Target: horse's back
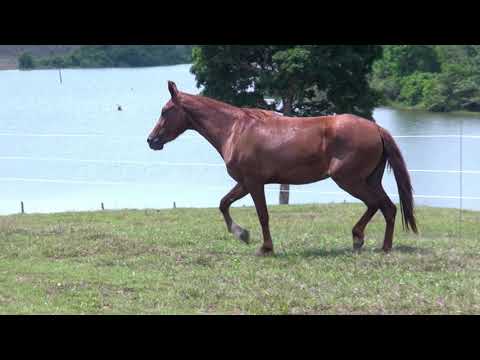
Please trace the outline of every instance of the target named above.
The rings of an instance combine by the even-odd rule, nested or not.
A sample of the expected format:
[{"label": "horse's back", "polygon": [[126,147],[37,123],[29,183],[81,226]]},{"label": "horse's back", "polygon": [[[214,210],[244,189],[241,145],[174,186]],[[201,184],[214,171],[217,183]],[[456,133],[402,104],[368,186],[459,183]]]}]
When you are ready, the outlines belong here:
[{"label": "horse's back", "polygon": [[251,118],[234,139],[231,154],[226,160],[227,166],[233,174],[240,172],[258,176],[266,181],[299,184],[317,181],[325,178],[351,160],[358,163],[364,163],[364,159],[370,157],[376,158],[382,146],[378,131],[377,125],[365,119],[352,115],[343,115],[312,117],[292,117],[270,116],[267,112],[256,118]]},{"label": "horse's back", "polygon": [[362,177],[370,174],[380,161],[383,151],[383,145],[377,123],[352,114],[342,114],[337,115],[306,118],[289,118],[297,121],[297,126],[302,129],[303,138],[299,137],[290,143],[296,145],[289,148],[295,156],[310,155],[303,158],[308,162],[315,159],[314,163],[328,164],[328,176],[334,175],[347,170],[349,174],[356,173]]}]

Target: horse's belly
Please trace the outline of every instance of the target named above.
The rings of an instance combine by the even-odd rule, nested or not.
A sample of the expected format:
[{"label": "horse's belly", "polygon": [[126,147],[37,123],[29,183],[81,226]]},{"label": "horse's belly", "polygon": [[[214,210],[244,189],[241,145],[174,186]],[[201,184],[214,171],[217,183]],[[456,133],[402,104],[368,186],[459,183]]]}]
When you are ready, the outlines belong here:
[{"label": "horse's belly", "polygon": [[306,184],[316,182],[325,179],[329,177],[328,170],[328,166],[322,165],[314,166],[316,165],[297,165],[293,166],[287,167],[278,172],[269,179],[269,182],[274,183],[280,183],[296,185]]},{"label": "horse's belly", "polygon": [[329,177],[329,167],[330,159],[324,150],[325,146],[321,138],[311,135],[300,143],[293,138],[288,141],[271,141],[273,139],[263,138],[262,141],[258,140],[253,144],[244,143],[237,147],[243,151],[236,150],[226,161],[228,171],[231,177],[240,182],[249,178],[259,182],[268,183],[303,184],[315,182]]}]

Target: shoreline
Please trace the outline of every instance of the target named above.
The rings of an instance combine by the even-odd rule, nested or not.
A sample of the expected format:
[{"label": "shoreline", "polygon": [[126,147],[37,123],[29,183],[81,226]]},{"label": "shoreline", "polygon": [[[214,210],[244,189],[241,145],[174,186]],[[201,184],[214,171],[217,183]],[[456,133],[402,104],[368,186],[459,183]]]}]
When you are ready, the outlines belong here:
[{"label": "shoreline", "polygon": [[396,103],[390,103],[386,104],[383,104],[376,107],[375,109],[379,109],[383,108],[393,110],[403,111],[416,112],[421,112],[431,114],[440,114],[459,115],[466,116],[464,115],[473,116],[480,116],[480,112],[469,111],[465,110],[458,110],[446,112],[436,112],[416,107],[412,107]]},{"label": "shoreline", "polygon": [[14,67],[4,67],[0,66],[0,71],[5,70],[33,71],[40,70],[98,70],[106,70],[129,69],[145,69],[159,67],[168,67],[186,65],[191,65],[191,63],[180,63],[176,64],[163,65],[141,66],[135,66],[113,67],[67,67],[63,68],[49,67],[38,67],[30,69],[20,69],[18,66]]},{"label": "shoreline", "polygon": [[3,70],[14,70],[18,69],[18,65],[17,60],[10,59],[8,58],[0,57],[0,71]]}]

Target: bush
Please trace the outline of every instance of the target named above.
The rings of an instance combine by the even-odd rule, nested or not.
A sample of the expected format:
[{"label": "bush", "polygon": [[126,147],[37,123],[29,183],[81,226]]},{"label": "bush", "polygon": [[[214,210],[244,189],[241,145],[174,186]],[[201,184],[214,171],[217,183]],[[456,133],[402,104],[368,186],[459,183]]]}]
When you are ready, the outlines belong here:
[{"label": "bush", "polygon": [[428,111],[441,112],[446,112],[451,110],[451,104],[448,103],[447,98],[446,90],[444,86],[437,76],[423,86],[423,102],[424,106]]},{"label": "bush", "polygon": [[31,69],[35,68],[35,63],[33,58],[30,53],[26,52],[21,54],[18,59],[18,64],[20,69]]},{"label": "bush", "polygon": [[401,81],[401,85],[402,85],[399,97],[400,101],[401,101],[410,106],[415,106],[424,100],[424,92],[426,88],[430,88],[435,85],[432,84],[435,78],[435,75],[431,73],[427,73],[415,72]]},{"label": "bush", "polygon": [[66,63],[65,59],[63,57],[59,56],[56,56],[52,59],[51,63],[53,67],[57,68],[61,68],[65,67]]},{"label": "bush", "polygon": [[390,101],[396,101],[400,94],[401,88],[401,81],[396,78],[389,77],[382,79],[376,78],[371,81],[371,86],[373,90],[379,94],[380,100],[382,103],[386,103]]}]

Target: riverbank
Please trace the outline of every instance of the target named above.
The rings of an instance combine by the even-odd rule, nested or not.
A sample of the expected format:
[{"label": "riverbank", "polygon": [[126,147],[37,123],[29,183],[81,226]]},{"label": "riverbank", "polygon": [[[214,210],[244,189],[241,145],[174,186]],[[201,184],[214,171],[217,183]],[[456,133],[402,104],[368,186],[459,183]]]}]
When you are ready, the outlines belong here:
[{"label": "riverbank", "polygon": [[379,106],[380,108],[384,108],[403,111],[408,111],[423,112],[433,114],[437,113],[442,114],[461,115],[480,116],[480,112],[461,110],[445,112],[438,112],[430,111],[424,108],[420,105],[414,106],[408,106],[402,103],[390,101],[386,103]]},{"label": "riverbank", "polygon": [[19,68],[18,61],[19,56],[23,53],[28,53],[35,57],[42,57],[52,55],[62,55],[74,50],[80,47],[80,45],[0,45],[0,70],[14,70]]},{"label": "riverbank", "polygon": [[269,258],[258,258],[253,255],[261,240],[261,232],[254,208],[234,208],[231,215],[251,232],[252,245],[246,245],[232,238],[225,227],[218,209],[133,210],[10,216],[0,217],[0,312],[4,314],[248,314],[459,314],[480,313],[480,288],[478,247],[480,212],[463,211],[462,237],[458,236],[459,210],[419,207],[417,211],[420,233],[418,237],[402,231],[400,218],[397,223],[393,252],[387,256],[379,250],[384,230],[384,220],[378,213],[368,228],[365,250],[359,255],[351,252],[351,228],[364,211],[364,206],[357,204],[270,206],[270,223],[277,256]]},{"label": "riverbank", "polygon": [[0,56],[0,70],[13,70],[18,69],[18,63],[16,58],[12,58],[7,56]]}]

